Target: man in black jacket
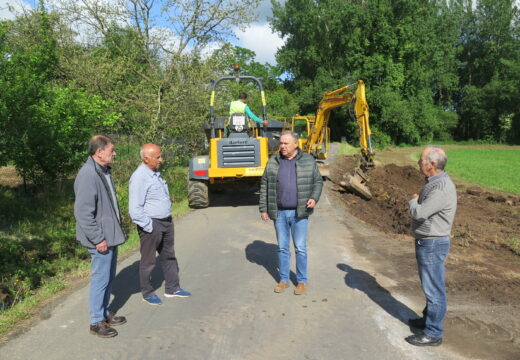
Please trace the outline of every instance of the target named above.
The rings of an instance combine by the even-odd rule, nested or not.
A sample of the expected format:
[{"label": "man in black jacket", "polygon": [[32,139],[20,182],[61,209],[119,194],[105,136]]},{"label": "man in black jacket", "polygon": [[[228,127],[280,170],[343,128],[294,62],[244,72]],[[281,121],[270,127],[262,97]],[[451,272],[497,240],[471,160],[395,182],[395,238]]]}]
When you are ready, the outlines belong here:
[{"label": "man in black jacket", "polygon": [[280,279],[274,291],[279,293],[285,290],[289,285],[290,251],[290,240],[292,235],[295,249],[297,286],[293,294],[300,295],[306,292],[307,286],[307,251],[306,247],[308,224],[308,217],[312,212],[321,194],[323,182],[314,158],[310,155],[301,151],[298,147],[298,134],[290,131],[284,131],[280,138],[280,152],[269,159],[261,181],[259,208],[262,220],[266,221],[270,219],[274,221],[278,244],[278,254]]},{"label": "man in black jacket", "polygon": [[109,165],[113,162],[115,156],[114,143],[109,137],[102,135],[96,135],[89,140],[89,157],[80,170],[75,180],[74,187],[75,196],[74,213],[76,220],[76,236],[82,245],[86,247],[91,255],[91,263],[92,269],[90,281],[90,332],[100,337],[112,337],[117,335],[117,331],[110,326],[125,324],[126,320],[123,316],[117,316],[108,310],[112,283],[116,273],[117,255],[117,247],[126,241],[126,237],[121,224],[121,217]]}]

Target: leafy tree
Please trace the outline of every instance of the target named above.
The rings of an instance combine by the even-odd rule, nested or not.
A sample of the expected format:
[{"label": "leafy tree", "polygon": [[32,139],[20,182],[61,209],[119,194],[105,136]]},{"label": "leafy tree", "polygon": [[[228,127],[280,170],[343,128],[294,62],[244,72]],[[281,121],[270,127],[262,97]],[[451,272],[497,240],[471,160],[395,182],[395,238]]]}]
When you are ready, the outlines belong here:
[{"label": "leafy tree", "polygon": [[65,87],[60,86],[59,55],[59,48],[52,25],[53,20],[41,5],[31,17],[19,19],[15,22],[1,24],[2,43],[0,85],[3,90],[0,95],[0,108],[3,155],[4,159],[12,161],[20,175],[26,180],[39,184],[48,184],[67,177],[79,167],[85,156],[86,140],[97,130],[116,121],[119,117],[110,110],[111,103],[77,89],[72,85]]},{"label": "leafy tree", "polygon": [[[83,0],[79,2],[57,1],[54,8],[70,26],[81,22],[84,30],[94,35],[86,39],[67,58],[65,65],[68,76],[78,82],[80,86],[106,98],[114,99],[125,118],[124,126],[115,131],[134,134],[140,142],[155,141],[166,147],[179,159],[192,152],[199,152],[205,142],[201,124],[207,120],[209,97],[207,83],[222,69],[219,64],[204,57],[206,47],[229,36],[235,26],[242,27],[254,19],[253,10],[259,4],[258,0],[237,1],[225,0],[216,2],[183,0],[158,2],[153,0],[126,0],[110,3],[102,3],[92,0]],[[71,39],[71,49],[78,39]],[[165,24],[159,28],[157,22]]]},{"label": "leafy tree", "polygon": [[461,36],[462,50],[460,56],[462,66],[459,71],[462,87],[457,106],[461,117],[457,130],[457,135],[462,138],[485,139],[495,141],[520,141],[518,126],[520,122],[520,111],[517,100],[520,96],[520,56],[519,9],[512,0],[480,0],[474,8],[471,3],[462,3],[463,21],[461,27],[462,32]]},{"label": "leafy tree", "polygon": [[[452,94],[457,85],[456,63],[457,22],[455,15],[449,7],[435,1],[404,0],[396,1],[383,0],[375,1],[344,1],[338,0],[302,1],[288,0],[284,4],[274,1],[271,24],[287,41],[278,53],[277,58],[283,70],[292,74],[292,84],[304,111],[312,111],[324,92],[352,83],[362,78],[368,86],[367,97],[371,107],[372,123],[375,129],[391,136],[394,142],[416,143],[434,136],[447,137],[457,121],[453,109]],[[341,133],[346,133],[351,140],[357,137],[350,122],[342,120]]]},{"label": "leafy tree", "polygon": [[[228,43],[213,54],[213,58],[219,58],[222,63],[226,65],[225,69],[226,71],[219,76],[234,76],[235,73],[231,65],[236,64],[240,66],[240,74],[244,75],[257,77],[261,82],[266,94],[267,112],[269,118],[289,118],[298,112],[298,105],[295,98],[284,86],[280,79],[281,73],[278,68],[267,63],[262,64],[254,60],[256,55],[254,51],[244,48],[232,45]],[[218,91],[219,91],[218,100],[222,100],[216,104],[220,113],[227,113],[227,102],[235,100],[240,92],[245,92],[249,94],[248,104],[255,113],[260,116],[262,107],[260,93],[256,83],[240,81],[240,83],[230,82],[219,84]]]}]

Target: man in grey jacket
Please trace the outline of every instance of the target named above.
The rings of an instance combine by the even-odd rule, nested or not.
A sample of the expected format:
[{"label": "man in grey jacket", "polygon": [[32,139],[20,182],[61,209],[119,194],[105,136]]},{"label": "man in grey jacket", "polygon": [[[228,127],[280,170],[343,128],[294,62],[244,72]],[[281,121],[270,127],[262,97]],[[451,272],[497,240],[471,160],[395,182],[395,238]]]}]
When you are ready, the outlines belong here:
[{"label": "man in grey jacket", "polygon": [[294,292],[295,296],[303,294],[307,288],[307,250],[306,246],[307,240],[308,216],[312,214],[314,208],[320,197],[323,184],[322,178],[319,172],[314,158],[310,155],[301,151],[298,147],[298,134],[290,131],[284,131],[280,138],[280,152],[269,159],[261,181],[259,208],[263,221],[273,220],[277,237],[280,280],[274,291],[279,293],[285,290],[289,285],[290,257],[290,240],[292,235],[295,249],[297,286]]},{"label": "man in grey jacket", "polygon": [[409,325],[424,330],[419,333],[405,338],[410,344],[418,346],[437,346],[442,343],[443,323],[446,312],[447,305],[445,283],[445,263],[450,247],[450,234],[457,207],[457,198],[456,187],[444,169],[447,162],[447,156],[443,149],[429,145],[423,151],[418,165],[426,178],[426,183],[419,194],[414,194],[409,202],[409,206],[412,219],[411,227],[415,238],[416,257],[422,288],[426,298],[426,305],[424,309],[422,318],[409,320]]},{"label": "man in grey jacket", "polygon": [[90,139],[88,146],[89,156],[77,175],[74,185],[75,198],[74,213],[76,220],[76,236],[82,245],[86,247],[91,256],[90,299],[89,303],[90,319],[90,333],[104,338],[117,336],[117,331],[111,327],[123,324],[127,321],[123,316],[117,316],[108,310],[112,284],[116,270],[118,246],[125,242],[126,237],[121,224],[121,218],[113,180],[110,171],[110,166],[116,154],[114,150],[114,143],[109,137],[102,135],[96,135]]}]

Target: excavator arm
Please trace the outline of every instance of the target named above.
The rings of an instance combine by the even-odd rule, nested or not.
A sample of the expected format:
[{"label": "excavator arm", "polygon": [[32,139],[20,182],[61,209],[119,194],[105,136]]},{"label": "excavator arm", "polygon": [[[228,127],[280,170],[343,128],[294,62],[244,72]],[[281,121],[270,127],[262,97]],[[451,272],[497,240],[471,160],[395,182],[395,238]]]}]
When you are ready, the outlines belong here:
[{"label": "excavator arm", "polygon": [[[364,166],[372,166],[374,154],[372,149],[371,138],[371,132],[369,124],[369,114],[368,105],[365,95],[365,83],[360,79],[356,84],[348,85],[333,91],[325,93],[319,104],[314,123],[311,128],[309,136],[307,140],[303,145],[303,151],[311,154],[320,159],[320,154],[326,137],[331,110],[338,107],[352,103],[354,103],[354,112],[353,116],[357,122],[359,133],[359,140]],[[351,89],[356,86],[355,92]]]},{"label": "excavator arm", "polygon": [[[369,110],[365,94],[365,84],[361,79],[357,83],[345,86],[336,90],[325,93],[319,104],[317,112],[315,117],[294,117],[292,121],[292,129],[295,131],[297,121],[306,120],[308,125],[309,133],[306,139],[300,139],[302,150],[312,155],[319,160],[323,160],[327,158],[327,153],[329,130],[328,123],[332,109],[349,104],[353,104],[351,112],[353,118],[356,120],[359,132],[359,141],[361,149],[361,164],[354,170],[352,174],[345,174],[340,184],[349,190],[369,200],[372,196],[367,186],[368,178],[366,171],[370,168],[374,166],[374,153],[372,148],[371,135],[372,135],[369,124]],[[321,176],[329,176],[328,166],[320,162],[319,165]]]}]

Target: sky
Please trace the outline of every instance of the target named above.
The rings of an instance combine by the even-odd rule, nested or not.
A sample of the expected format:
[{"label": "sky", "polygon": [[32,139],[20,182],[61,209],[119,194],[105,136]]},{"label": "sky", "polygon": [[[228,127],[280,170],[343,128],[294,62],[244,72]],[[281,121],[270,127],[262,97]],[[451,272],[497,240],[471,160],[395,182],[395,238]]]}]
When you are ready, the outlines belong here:
[{"label": "sky", "polygon": [[235,33],[239,39],[236,41],[231,41],[236,45],[253,50],[256,54],[256,61],[263,63],[267,62],[273,65],[276,63],[275,56],[277,49],[283,46],[284,42],[277,34],[273,34],[267,21],[267,17],[272,15],[271,8],[271,4],[270,0],[262,0],[262,1],[258,9],[258,20],[249,27],[245,32],[235,31]]},{"label": "sky", "polygon": [[[252,24],[245,31],[235,30],[236,39],[229,39],[235,45],[249,49],[256,53],[256,62],[265,63],[276,64],[275,56],[277,49],[283,46],[284,42],[278,35],[272,33],[266,18],[272,15],[271,10],[271,4],[270,0],[262,0],[260,5],[257,10],[258,16],[258,20]],[[10,7],[18,11],[24,8],[30,8],[35,6],[36,0],[0,0],[0,19],[14,19],[14,13],[10,11]]]}]

